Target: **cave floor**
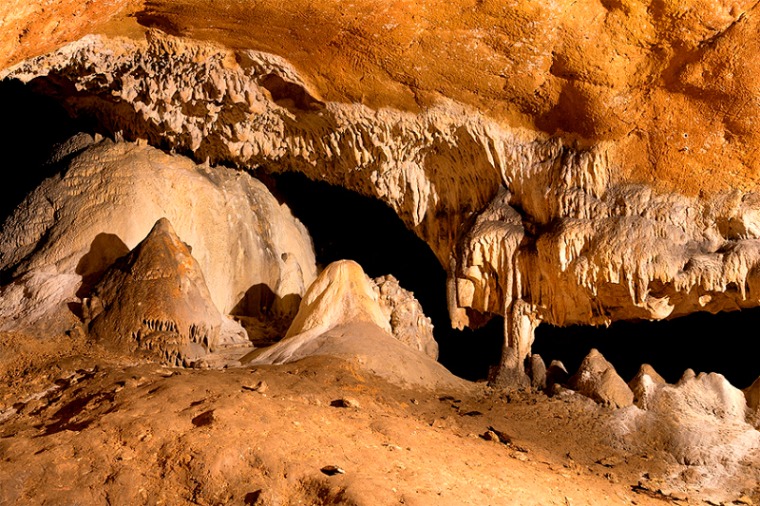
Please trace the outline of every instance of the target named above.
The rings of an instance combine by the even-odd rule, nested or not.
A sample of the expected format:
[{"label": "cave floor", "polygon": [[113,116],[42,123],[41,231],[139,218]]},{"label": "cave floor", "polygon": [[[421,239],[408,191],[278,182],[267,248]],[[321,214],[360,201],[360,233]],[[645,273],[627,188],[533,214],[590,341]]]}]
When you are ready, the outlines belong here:
[{"label": "cave floor", "polygon": [[[400,387],[360,370],[356,364],[336,358],[314,357],[287,365],[219,370],[172,369],[149,363],[128,363],[79,341],[73,356],[45,355],[42,348],[59,349],[62,336],[32,348],[4,335],[0,358],[4,380],[0,389],[0,504],[355,504],[360,505],[405,504],[433,505],[492,504],[703,504],[684,495],[663,489],[651,478],[664,471],[668,458],[654,450],[646,454],[629,450],[611,441],[606,426],[610,411],[572,393],[549,398],[542,394],[497,392],[480,383],[470,383],[464,391],[436,391]],[[491,427],[501,442],[482,437]]]}]

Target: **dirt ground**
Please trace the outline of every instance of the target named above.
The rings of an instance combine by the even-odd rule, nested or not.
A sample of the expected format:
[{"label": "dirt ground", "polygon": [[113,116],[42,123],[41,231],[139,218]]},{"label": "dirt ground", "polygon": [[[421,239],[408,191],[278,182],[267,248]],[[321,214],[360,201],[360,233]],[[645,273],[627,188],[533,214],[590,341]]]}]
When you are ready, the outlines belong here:
[{"label": "dirt ground", "polygon": [[[312,357],[289,365],[211,370],[173,369],[150,363],[130,363],[101,351],[76,335],[40,341],[4,334],[0,356],[0,504],[252,504],[263,505],[320,504],[380,505],[385,504],[448,505],[554,504],[563,505],[652,504],[704,504],[699,499],[665,489],[656,480],[669,464],[667,454],[629,450],[612,440],[607,425],[611,411],[573,393],[550,398],[540,393],[508,393],[491,389],[483,383],[469,383],[460,391],[434,391],[421,388],[404,388],[362,371],[356,363],[331,357]],[[735,492],[747,505],[759,499],[760,489]],[[67,344],[72,353],[50,352]]]}]

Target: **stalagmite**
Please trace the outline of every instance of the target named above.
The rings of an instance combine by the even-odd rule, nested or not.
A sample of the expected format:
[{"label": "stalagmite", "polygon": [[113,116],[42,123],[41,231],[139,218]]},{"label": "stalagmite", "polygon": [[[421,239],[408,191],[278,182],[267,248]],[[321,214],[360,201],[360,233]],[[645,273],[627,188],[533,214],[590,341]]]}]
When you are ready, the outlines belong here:
[{"label": "stalagmite", "polygon": [[223,335],[223,316],[214,305],[197,261],[193,258],[188,247],[177,236],[168,220],[163,218],[158,220],[148,236],[127,255],[119,259],[110,267],[85,301],[84,313],[90,334],[96,339],[115,351],[132,354],[144,353],[158,358],[170,365],[189,365],[224,345],[245,343],[247,339],[239,326],[237,334]]},{"label": "stalagmite", "polygon": [[[145,42],[89,36],[44,56],[25,61],[3,72],[2,77],[42,85],[74,115],[96,119],[104,130],[186,151],[197,159],[274,172],[294,170],[378,199],[388,204],[431,248],[449,271],[450,312],[453,326],[478,325],[494,313],[506,316],[504,366],[515,371],[514,378],[520,384],[535,325],[540,321],[559,326],[575,324],[605,325],[618,320],[674,318],[697,311],[717,312],[757,306],[760,302],[760,227],[756,224],[760,200],[755,193],[728,190],[699,197],[628,181],[621,176],[619,147],[612,141],[578,142],[508,126],[454,100],[443,100],[417,112],[322,100],[311,83],[282,57],[255,51],[238,51],[151,32]],[[79,90],[75,95],[62,93],[68,88]]]}]

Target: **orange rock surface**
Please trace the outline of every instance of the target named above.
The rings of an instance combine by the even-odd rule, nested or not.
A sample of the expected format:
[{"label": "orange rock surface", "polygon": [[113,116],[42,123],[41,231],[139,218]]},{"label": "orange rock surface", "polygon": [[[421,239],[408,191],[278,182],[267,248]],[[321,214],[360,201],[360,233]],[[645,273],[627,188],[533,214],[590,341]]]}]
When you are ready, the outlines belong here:
[{"label": "orange rock surface", "polygon": [[623,178],[692,194],[732,188],[755,190],[760,164],[754,155],[760,145],[760,130],[754,120],[760,111],[758,96],[760,85],[758,19],[753,1],[696,1],[560,0],[549,2],[442,1],[438,0],[326,2],[160,0],[137,2],[128,0],[37,2],[8,1],[0,9],[0,68],[92,33],[141,37],[144,27],[154,27],[177,35],[279,54],[293,63],[325,99],[415,110],[447,97],[468,104],[512,126],[523,126],[576,139],[583,144],[609,139],[618,145],[614,161]]}]

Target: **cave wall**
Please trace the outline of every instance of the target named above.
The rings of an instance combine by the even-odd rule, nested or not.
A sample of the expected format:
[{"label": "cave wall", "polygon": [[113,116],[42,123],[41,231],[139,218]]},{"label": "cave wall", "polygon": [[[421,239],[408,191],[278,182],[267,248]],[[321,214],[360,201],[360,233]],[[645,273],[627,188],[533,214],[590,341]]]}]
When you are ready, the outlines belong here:
[{"label": "cave wall", "polygon": [[520,128],[510,128],[461,103],[446,99],[418,113],[322,101],[287,59],[251,50],[234,51],[215,45],[170,36],[153,31],[145,41],[90,36],[5,71],[1,77],[28,83],[35,91],[56,98],[72,115],[93,121],[103,133],[120,138],[137,139],[202,160],[260,172],[294,171],[384,201],[429,245],[448,272],[449,309],[454,327],[478,325],[482,314],[504,314],[507,343],[521,358],[529,354],[534,327],[542,320],[553,324],[608,324],[614,320],[668,318],[700,310],[713,312],[755,306],[760,300],[757,264],[760,253],[757,222],[760,200],[756,194],[734,190],[696,197],[676,192],[665,192],[621,178],[625,172],[615,161],[618,145],[609,141],[585,144]]}]

